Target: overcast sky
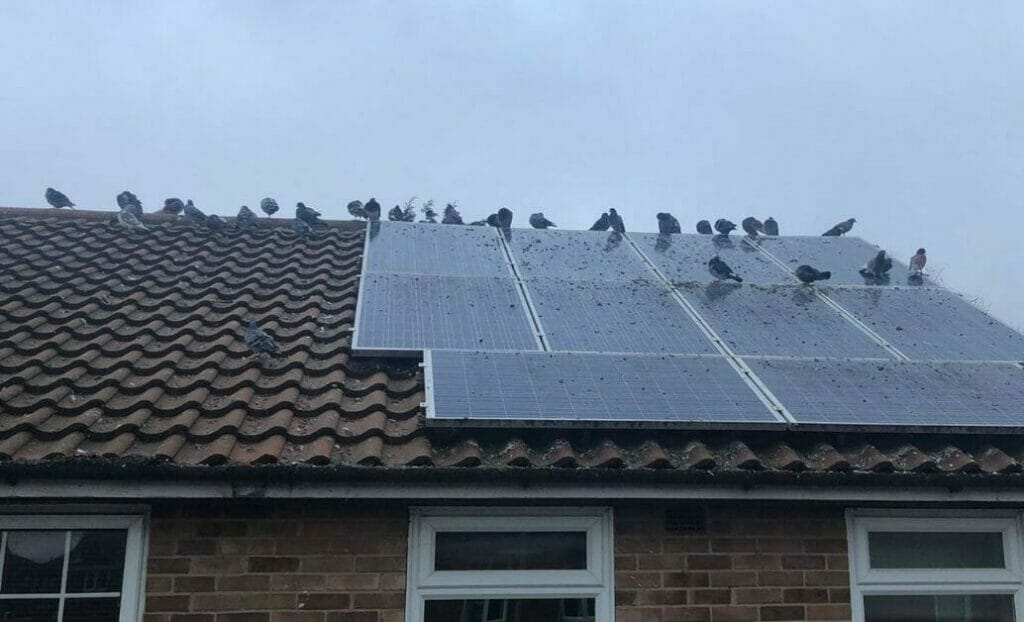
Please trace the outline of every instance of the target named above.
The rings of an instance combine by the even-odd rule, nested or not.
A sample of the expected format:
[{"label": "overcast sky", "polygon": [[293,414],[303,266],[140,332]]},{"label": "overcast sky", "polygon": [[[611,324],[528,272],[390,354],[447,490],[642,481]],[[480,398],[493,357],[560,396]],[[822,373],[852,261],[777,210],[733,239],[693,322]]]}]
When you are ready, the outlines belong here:
[{"label": "overcast sky", "polygon": [[190,197],[204,210],[229,215],[269,194],[287,208],[300,199],[339,219],[348,200],[376,196],[386,208],[413,195],[458,202],[466,217],[482,217],[504,204],[515,210],[518,225],[536,208],[563,227],[584,228],[606,207],[618,207],[631,230],[655,230],[655,211],[673,211],[688,230],[698,218],[775,216],[784,233],[817,234],[850,215],[859,219],[854,232],[905,259],[919,246],[928,247],[933,273],[1013,325],[1024,328],[1023,254],[1018,228],[1024,204],[1024,2],[855,1],[757,2],[548,2],[253,2],[37,2],[0,0],[0,205],[42,206],[45,186],[59,187],[82,207],[113,210],[116,193],[131,188],[153,210],[168,196]]}]

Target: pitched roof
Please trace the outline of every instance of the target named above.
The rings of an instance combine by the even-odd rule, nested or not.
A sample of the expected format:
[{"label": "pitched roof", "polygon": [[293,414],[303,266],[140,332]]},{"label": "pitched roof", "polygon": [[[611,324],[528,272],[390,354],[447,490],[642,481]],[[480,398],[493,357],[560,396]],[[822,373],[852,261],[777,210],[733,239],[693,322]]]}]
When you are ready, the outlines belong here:
[{"label": "pitched roof", "polygon": [[[328,465],[336,467],[472,467],[476,470],[588,470],[608,474],[648,471],[691,473],[896,473],[1013,474],[1024,471],[1024,442],[1016,435],[993,438],[945,435],[842,435],[752,432],[603,430],[425,428],[419,418],[424,385],[418,361],[352,357],[349,347],[361,264],[363,228],[359,222],[333,222],[308,240],[294,235],[287,220],[264,219],[260,230],[212,234],[165,215],[145,215],[148,233],[129,235],[113,223],[112,213],[0,208],[0,469],[14,465],[109,461],[156,460],[172,466],[223,465]],[[247,349],[241,336],[250,317],[275,337],[283,353],[277,357],[256,357]]]}]

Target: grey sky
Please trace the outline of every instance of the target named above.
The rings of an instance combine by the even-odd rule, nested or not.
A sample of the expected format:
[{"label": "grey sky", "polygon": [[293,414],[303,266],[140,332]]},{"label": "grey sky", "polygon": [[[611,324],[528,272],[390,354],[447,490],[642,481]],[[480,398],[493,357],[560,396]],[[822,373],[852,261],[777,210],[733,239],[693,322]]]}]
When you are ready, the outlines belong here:
[{"label": "grey sky", "polygon": [[1024,258],[1016,228],[1024,195],[1024,2],[569,2],[29,2],[0,0],[0,205],[43,206],[43,189],[53,184],[83,207],[112,209],[117,192],[131,188],[153,210],[168,196],[190,197],[206,211],[230,214],[270,193],[288,211],[300,199],[339,219],[348,200],[375,195],[387,208],[413,195],[459,201],[465,216],[481,217],[503,205],[514,208],[520,226],[535,207],[566,228],[583,228],[608,206],[619,207],[631,229],[655,230],[654,212],[673,211],[688,230],[699,217],[775,216],[785,233],[817,234],[850,215],[859,218],[855,232],[906,259],[917,246],[928,247],[933,273],[1019,328],[1024,326],[1024,294],[1020,273]]}]

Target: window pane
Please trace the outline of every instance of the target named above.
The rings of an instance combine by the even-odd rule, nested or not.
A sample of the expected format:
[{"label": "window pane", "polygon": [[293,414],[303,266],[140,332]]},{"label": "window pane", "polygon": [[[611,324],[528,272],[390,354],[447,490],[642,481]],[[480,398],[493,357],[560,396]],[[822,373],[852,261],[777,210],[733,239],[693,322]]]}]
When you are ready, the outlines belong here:
[{"label": "window pane", "polygon": [[71,550],[68,574],[67,593],[105,592],[120,592],[124,565],[127,532],[120,530],[109,531],[78,531],[72,533]]},{"label": "window pane", "polygon": [[120,598],[70,598],[65,601],[63,622],[115,622],[119,619],[120,603]]},{"label": "window pane", "polygon": [[587,540],[585,532],[437,532],[436,537],[435,570],[528,570],[551,569],[586,569]]},{"label": "window pane", "polygon": [[492,599],[490,600],[434,600],[426,602],[424,622],[595,622],[595,599]]},{"label": "window pane", "polygon": [[870,566],[876,569],[897,568],[1005,568],[1002,532],[955,532],[933,533],[897,532],[871,532],[869,536],[869,546]]},{"label": "window pane", "polygon": [[60,593],[63,567],[66,531],[8,531],[6,548],[3,563],[3,574],[0,589],[3,593]]},{"label": "window pane", "polygon": [[866,596],[864,600],[865,606],[865,622],[1014,622],[1012,595],[953,595],[923,596]]},{"label": "window pane", "polygon": [[0,600],[0,621],[7,622],[56,622],[58,611],[58,599],[30,599],[20,600]]}]

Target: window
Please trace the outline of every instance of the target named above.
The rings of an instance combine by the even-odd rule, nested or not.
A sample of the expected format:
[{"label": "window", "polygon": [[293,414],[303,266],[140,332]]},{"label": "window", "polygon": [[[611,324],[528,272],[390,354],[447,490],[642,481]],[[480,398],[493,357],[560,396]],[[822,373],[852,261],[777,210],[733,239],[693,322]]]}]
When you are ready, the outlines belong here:
[{"label": "window", "polygon": [[857,511],[848,516],[851,560],[851,597],[854,621],[867,622],[1013,622],[1024,578],[1020,540],[1020,517],[1015,514],[961,514],[889,513]]},{"label": "window", "polygon": [[536,509],[427,508],[412,510],[408,567],[407,622],[613,622],[612,577],[612,525],[610,509]]},{"label": "window", "polygon": [[142,518],[138,516],[85,515],[81,516],[0,516],[0,622],[135,622],[139,617],[139,596],[142,567]]}]

